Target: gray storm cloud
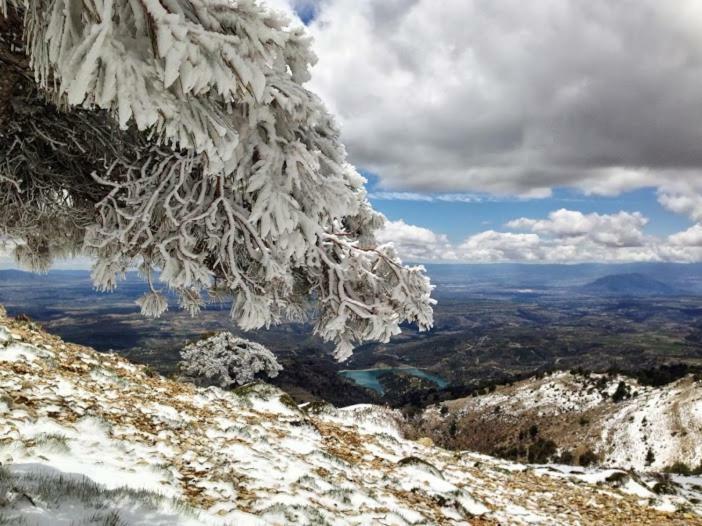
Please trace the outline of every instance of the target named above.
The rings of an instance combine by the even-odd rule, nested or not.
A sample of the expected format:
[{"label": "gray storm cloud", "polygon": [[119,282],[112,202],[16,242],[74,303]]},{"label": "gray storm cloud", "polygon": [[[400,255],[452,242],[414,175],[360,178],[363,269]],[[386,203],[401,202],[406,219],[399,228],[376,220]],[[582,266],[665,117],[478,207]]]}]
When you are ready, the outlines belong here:
[{"label": "gray storm cloud", "polygon": [[425,191],[476,191],[544,195],[557,186],[576,187],[591,193],[611,194],[643,186],[665,187],[682,176],[695,192],[702,182],[702,79],[702,3],[695,0],[662,1],[496,0],[396,0],[379,2],[368,0],[329,0],[320,4],[318,18],[311,27],[320,61],[314,73],[313,88],[321,93],[342,121],[344,138],[354,164],[378,173],[386,188]]}]

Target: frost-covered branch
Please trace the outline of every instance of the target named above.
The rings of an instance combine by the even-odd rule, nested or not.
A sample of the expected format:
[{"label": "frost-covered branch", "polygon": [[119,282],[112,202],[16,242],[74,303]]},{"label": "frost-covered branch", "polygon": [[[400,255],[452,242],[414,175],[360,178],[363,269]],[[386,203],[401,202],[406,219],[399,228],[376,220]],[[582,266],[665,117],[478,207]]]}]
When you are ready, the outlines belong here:
[{"label": "frost-covered branch", "polygon": [[[0,106],[0,235],[18,242],[17,258],[35,269],[46,270],[53,257],[85,252],[95,257],[93,280],[99,289],[112,289],[126,270],[136,264],[150,284],[150,292],[138,301],[145,315],[160,316],[168,306],[161,286],[175,291],[181,307],[194,314],[211,298],[232,297],[232,318],[244,329],[258,328],[285,320],[315,316],[318,335],[337,344],[336,356],[343,360],[357,343],[369,340],[387,341],[406,320],[424,329],[432,326],[431,286],[422,269],[403,267],[390,246],[378,246],[373,233],[384,221],[368,204],[362,178],[348,162],[335,123],[318,98],[303,86],[314,56],[303,30],[287,28],[285,20],[250,0],[227,2],[212,0],[9,0],[0,19],[0,59],[0,68],[14,80],[0,85],[9,94]],[[156,274],[162,285],[151,281]]]}]

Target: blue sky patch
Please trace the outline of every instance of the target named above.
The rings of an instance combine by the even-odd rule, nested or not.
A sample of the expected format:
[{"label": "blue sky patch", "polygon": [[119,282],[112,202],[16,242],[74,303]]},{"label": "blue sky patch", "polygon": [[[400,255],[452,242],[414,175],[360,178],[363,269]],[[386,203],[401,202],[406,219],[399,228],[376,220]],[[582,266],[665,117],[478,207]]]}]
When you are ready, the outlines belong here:
[{"label": "blue sky patch", "polygon": [[295,2],[294,8],[295,12],[302,22],[306,25],[308,25],[313,22],[317,15],[317,7],[315,3],[309,0],[307,1],[301,1]]},{"label": "blue sky patch", "polygon": [[688,228],[693,223],[685,216],[668,211],[658,202],[656,188],[646,188],[628,192],[612,197],[585,194],[573,189],[554,189],[552,197],[531,199],[507,196],[503,197],[477,193],[439,193],[393,192],[380,188],[380,179],[372,173],[362,172],[368,180],[366,187],[373,207],[391,220],[403,220],[407,223],[422,226],[438,233],[446,234],[451,242],[456,243],[471,235],[487,230],[506,231],[511,230],[504,225],[509,221],[523,217],[534,219],[544,219],[551,212],[561,209],[575,210],[584,213],[615,214],[619,212],[639,212],[650,220],[644,229],[648,235],[665,236]]}]

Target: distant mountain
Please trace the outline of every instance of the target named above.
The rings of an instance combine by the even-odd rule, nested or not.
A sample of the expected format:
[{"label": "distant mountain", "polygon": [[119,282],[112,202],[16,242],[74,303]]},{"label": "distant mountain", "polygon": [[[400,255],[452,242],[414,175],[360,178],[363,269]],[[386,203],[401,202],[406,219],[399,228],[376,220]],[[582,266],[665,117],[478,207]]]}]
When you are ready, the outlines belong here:
[{"label": "distant mountain", "polygon": [[603,264],[599,263],[573,264],[522,264],[510,263],[488,264],[425,264],[432,281],[437,287],[435,294],[438,298],[449,296],[472,294],[501,294],[518,292],[522,295],[525,288],[537,293],[560,294],[571,294],[575,287],[581,287],[603,277],[612,275],[641,274],[669,285],[677,291],[684,291],[686,295],[702,295],[702,264],[658,263]]},{"label": "distant mountain", "polygon": [[35,281],[40,280],[44,275],[36,274],[32,273],[14,269],[2,269],[0,272],[0,282],[8,281],[9,282],[16,282],[17,280],[26,281],[30,280]]},{"label": "distant mountain", "polygon": [[[30,285],[37,285],[41,284],[50,287],[85,285],[92,288],[91,270],[82,269],[54,269],[50,270],[46,273],[35,273],[27,271],[15,269],[0,269],[0,284],[7,285],[17,286],[25,284]],[[127,271],[120,279],[118,286],[140,284],[145,283],[136,271]]]},{"label": "distant mountain", "polygon": [[580,288],[581,291],[588,294],[601,295],[644,296],[655,296],[675,294],[675,289],[667,284],[643,274],[637,273],[630,273],[628,274],[618,274],[605,276],[594,281]]},{"label": "distant mountain", "polygon": [[15,285],[26,283],[66,284],[82,280],[86,281],[90,281],[90,271],[86,270],[51,270],[47,273],[36,273],[15,269],[0,269],[0,283],[9,283]]}]

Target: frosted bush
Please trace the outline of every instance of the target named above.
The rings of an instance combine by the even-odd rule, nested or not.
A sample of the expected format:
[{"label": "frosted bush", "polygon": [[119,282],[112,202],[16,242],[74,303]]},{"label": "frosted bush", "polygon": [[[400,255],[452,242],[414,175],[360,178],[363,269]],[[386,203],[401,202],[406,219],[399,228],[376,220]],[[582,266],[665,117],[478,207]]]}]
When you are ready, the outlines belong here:
[{"label": "frosted bush", "polygon": [[157,317],[167,308],[162,287],[173,290],[182,308],[195,315],[208,299],[232,298],[231,318],[246,330],[314,316],[317,335],[336,344],[335,357],[347,359],[355,345],[368,340],[388,341],[406,321],[426,330],[433,324],[431,286],[422,267],[403,267],[391,245],[379,245],[373,234],[385,221],[369,204],[360,174],[349,164],[336,125],[318,97],[303,87],[315,58],[304,29],[288,27],[286,19],[251,0],[179,0],[134,2],[126,0],[1,0],[0,9],[0,238],[12,239],[20,262],[44,272],[55,257],[85,254],[95,257],[92,278],[99,290],[113,289],[126,270],[138,265],[151,290],[139,303],[145,315]]},{"label": "frosted bush", "polygon": [[181,352],[181,369],[186,375],[198,378],[204,378],[219,385],[224,388],[253,382],[256,374],[263,373],[270,377],[276,377],[282,368],[271,351],[262,345],[242,338],[237,337],[228,332],[222,332],[216,335],[186,346]]}]

